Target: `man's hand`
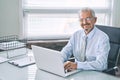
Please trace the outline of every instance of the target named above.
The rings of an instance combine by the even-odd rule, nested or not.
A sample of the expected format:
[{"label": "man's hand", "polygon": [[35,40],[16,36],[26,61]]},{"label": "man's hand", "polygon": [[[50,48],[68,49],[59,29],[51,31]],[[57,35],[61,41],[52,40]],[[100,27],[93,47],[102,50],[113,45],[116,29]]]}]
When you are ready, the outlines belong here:
[{"label": "man's hand", "polygon": [[71,62],[72,61],[68,61],[64,63],[64,69],[70,71],[77,69],[77,63]]}]

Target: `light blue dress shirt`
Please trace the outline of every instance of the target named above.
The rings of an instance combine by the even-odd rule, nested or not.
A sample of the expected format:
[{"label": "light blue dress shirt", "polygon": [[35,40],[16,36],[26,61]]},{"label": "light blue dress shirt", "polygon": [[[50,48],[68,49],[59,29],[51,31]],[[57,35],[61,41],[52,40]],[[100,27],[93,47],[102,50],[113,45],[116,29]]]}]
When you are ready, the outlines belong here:
[{"label": "light blue dress shirt", "polygon": [[77,64],[77,69],[88,70],[97,70],[101,71],[107,68],[107,60],[110,48],[109,37],[104,32],[100,30],[96,27],[94,27],[92,31],[87,35],[88,39],[87,40],[86,55],[86,61],[82,62],[79,61],[79,58],[82,38],[86,35],[83,29],[81,30],[79,30],[72,35],[69,41],[65,47],[63,48],[61,52],[62,52],[63,60],[66,61],[72,56],[70,55],[74,55],[75,59],[75,61]]}]

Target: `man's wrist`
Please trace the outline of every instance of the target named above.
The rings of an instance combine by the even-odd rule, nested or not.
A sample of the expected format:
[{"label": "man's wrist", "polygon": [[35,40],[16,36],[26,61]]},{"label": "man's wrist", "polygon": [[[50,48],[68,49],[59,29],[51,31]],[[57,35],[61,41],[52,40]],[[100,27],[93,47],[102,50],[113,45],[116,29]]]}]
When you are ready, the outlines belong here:
[{"label": "man's wrist", "polygon": [[74,62],[75,66],[75,69],[77,69],[77,62]]}]

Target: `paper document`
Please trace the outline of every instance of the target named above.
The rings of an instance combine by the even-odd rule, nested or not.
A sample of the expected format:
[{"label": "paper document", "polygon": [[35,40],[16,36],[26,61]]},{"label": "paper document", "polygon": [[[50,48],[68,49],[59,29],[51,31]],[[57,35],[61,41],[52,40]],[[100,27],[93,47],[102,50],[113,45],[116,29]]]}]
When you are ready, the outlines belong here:
[{"label": "paper document", "polygon": [[12,64],[19,67],[24,67],[35,63],[34,57],[32,56],[29,56],[22,58],[10,61],[8,63]]},{"label": "paper document", "polygon": [[8,61],[9,59],[2,57],[0,57],[0,63],[2,63]]}]

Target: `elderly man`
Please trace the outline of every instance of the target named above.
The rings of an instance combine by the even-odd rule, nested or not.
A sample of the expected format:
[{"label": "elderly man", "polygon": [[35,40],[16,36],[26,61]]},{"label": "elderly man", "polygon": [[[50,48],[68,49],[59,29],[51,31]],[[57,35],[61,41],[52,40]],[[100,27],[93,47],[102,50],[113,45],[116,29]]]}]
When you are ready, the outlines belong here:
[{"label": "elderly man", "polygon": [[[62,52],[62,56],[65,63],[64,62],[64,66],[65,70],[69,70],[69,71],[77,69],[86,70],[97,70],[101,71],[107,68],[107,60],[110,48],[109,37],[104,32],[100,30],[96,27],[95,26],[96,20],[97,22],[97,16],[96,18],[95,13],[92,9],[88,8],[83,8],[79,13],[79,18],[80,24],[83,29],[81,30],[76,31],[71,37],[69,41],[65,47],[63,48],[61,52]],[[72,54],[75,58],[75,62],[68,61],[68,60],[71,56]]]}]

